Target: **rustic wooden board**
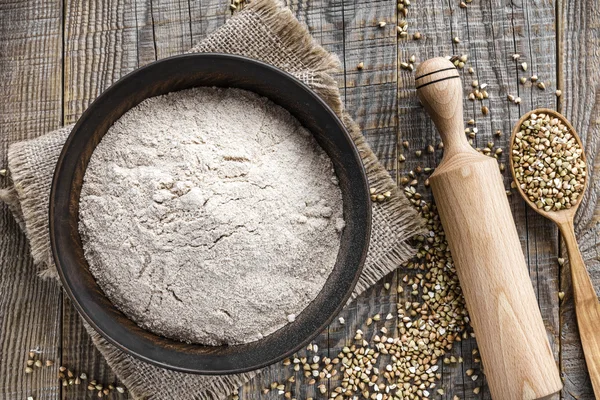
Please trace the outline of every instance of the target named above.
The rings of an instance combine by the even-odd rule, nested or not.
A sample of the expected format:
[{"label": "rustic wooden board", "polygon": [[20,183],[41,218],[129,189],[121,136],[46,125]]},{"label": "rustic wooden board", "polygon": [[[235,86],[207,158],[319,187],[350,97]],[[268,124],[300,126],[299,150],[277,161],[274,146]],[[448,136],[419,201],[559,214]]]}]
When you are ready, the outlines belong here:
[{"label": "rustic wooden board", "polygon": [[[557,63],[555,22],[556,24],[555,6],[549,2],[531,2],[521,1],[513,3],[513,21],[519,20],[522,11],[526,32],[527,41],[523,40],[523,49],[520,49],[518,40],[516,41],[517,51],[524,56],[530,67],[527,72],[521,72],[521,76],[531,76],[535,74],[546,84],[546,90],[541,90],[536,86],[529,87],[526,85],[520,112],[524,113],[532,109],[542,107],[556,109],[556,98],[554,93],[556,89]],[[527,243],[526,257],[530,268],[530,272],[552,349],[558,366],[560,359],[560,330],[558,314],[560,305],[558,295],[559,288],[558,241],[558,230],[552,222],[542,217],[528,207],[526,213]],[[557,394],[553,398],[557,399],[561,396]],[[514,198],[519,197],[514,192]]]},{"label": "rustic wooden board", "polygon": [[[598,3],[593,1],[582,1],[578,2],[558,1],[558,16],[561,28],[558,35],[559,53],[559,76],[560,88],[563,92],[559,104],[559,109],[571,122],[583,141],[588,161],[599,162],[600,131],[599,126],[600,106],[597,80],[600,69],[598,26],[600,18],[600,9]],[[561,288],[566,294],[560,310],[561,346],[561,367],[564,378],[564,389],[562,395],[564,399],[593,399],[594,395],[586,368],[580,343],[574,310],[569,267],[565,265],[561,270]],[[598,191],[598,169],[591,171],[589,190],[583,201],[577,216],[576,229],[578,240],[586,265],[596,289],[600,288],[600,268],[597,244],[600,239],[600,233],[598,227],[598,199],[593,193]]]},{"label": "rustic wooden board", "polygon": [[[395,178],[397,133],[397,61],[396,6],[394,2],[385,0],[369,1],[357,1],[344,1],[344,50],[342,54],[346,71],[344,92],[346,107],[355,120],[361,127],[364,135],[381,162]],[[363,70],[358,70],[357,65],[361,62],[365,65]],[[387,25],[382,28],[377,24],[384,21]]]},{"label": "rustic wooden board", "polygon": [[[491,139],[505,149],[508,134],[519,115],[534,107],[560,107],[583,137],[588,155],[595,159],[599,137],[596,83],[598,68],[598,5],[591,1],[571,2],[557,0],[558,23],[553,3],[548,1],[502,0],[472,3],[464,10],[453,0],[425,0],[414,2],[408,17],[411,32],[422,31],[425,41],[399,40],[394,30],[398,19],[395,0],[288,0],[288,4],[299,20],[306,24],[317,41],[341,58],[342,71],[335,76],[350,112],[363,129],[367,139],[392,175],[398,177],[418,165],[434,167],[441,153],[417,158],[413,151],[438,142],[436,131],[416,101],[413,74],[399,68],[399,63],[414,53],[419,61],[438,55],[468,54],[477,80],[488,84],[490,116],[482,117],[479,104],[465,100],[465,118],[476,118],[479,132],[475,145],[484,146]],[[181,53],[221,25],[231,15],[226,0],[124,0],[66,1],[64,11],[59,4],[32,1],[0,3],[0,75],[4,96],[0,103],[0,141],[0,169],[5,161],[8,142],[38,135],[63,123],[73,122],[100,92],[126,73],[155,59]],[[46,355],[108,382],[115,378],[94,348],[69,302],[63,302],[55,283],[37,280],[25,239],[4,206],[0,215],[0,292],[0,392],[10,398],[23,398],[32,393],[38,398],[82,398],[83,392],[61,390],[50,370],[25,377],[22,371],[27,349],[39,345]],[[568,267],[557,266],[558,236],[554,226],[527,208],[516,194],[510,200],[555,356],[560,359],[565,382],[562,398],[593,399],[581,352],[572,305]],[[335,355],[363,325],[368,315],[394,313],[398,296],[394,290],[387,292],[380,283],[343,312],[346,324],[335,323],[316,340],[322,354]],[[464,365],[443,368],[444,399],[456,394],[462,399],[490,398],[486,389],[476,396],[471,391],[485,381],[472,382],[464,376],[465,369],[478,367],[470,353],[477,343],[469,339],[456,344],[452,354],[464,357]],[[259,393],[266,384],[289,375],[289,371],[275,365],[262,377],[244,387],[241,399],[277,398]],[[597,233],[587,224],[579,224],[579,232],[587,233],[583,253],[596,283],[600,286],[600,273],[595,246]],[[299,379],[289,387],[297,398],[318,397],[315,387],[308,387]],[[546,82],[547,91],[518,84],[518,78],[536,73]],[[525,74],[510,57],[515,52],[522,54],[530,69]],[[595,211],[596,198],[590,198],[584,209],[588,222]],[[553,94],[558,80],[565,94],[559,104]],[[506,102],[507,93],[523,98],[520,106]],[[558,287],[567,293],[559,314]],[[397,151],[406,151],[407,163],[397,163]],[[398,143],[408,138],[412,147],[408,150],[399,148]],[[554,28],[557,23],[564,29],[556,40]],[[392,288],[396,287],[397,273],[388,278]],[[463,81],[467,87],[473,78],[465,73]],[[505,134],[499,139],[492,135],[498,128]],[[355,66],[362,61],[366,68],[359,72]],[[387,21],[386,28],[377,28],[378,21]],[[452,36],[458,36],[462,42],[453,45]],[[508,172],[504,174],[507,187],[510,181]]]},{"label": "rustic wooden board", "polygon": [[144,23],[149,6],[143,2],[123,1],[114,2],[104,1],[68,1],[66,5],[65,14],[64,103],[65,123],[73,123],[94,99],[120,77],[135,69],[139,64],[139,59],[147,60],[149,56],[145,54],[149,47],[147,43],[139,45],[141,40],[154,39],[143,34],[148,29]]},{"label": "rustic wooden board", "polygon": [[229,12],[227,2],[220,1],[190,0],[188,2],[190,25],[191,23],[191,42],[195,45],[223,24]]},{"label": "rustic wooden board", "polygon": [[[355,0],[351,1],[340,1],[343,21],[341,25],[343,50],[335,53],[343,60],[344,75],[343,87],[339,81],[342,98],[348,111],[360,128],[374,152],[392,176],[396,178],[397,110],[397,68],[396,1],[384,0]],[[329,349],[331,356],[336,357],[344,346],[354,343],[354,337],[359,329],[364,332],[364,337],[372,344],[372,338],[384,326],[391,332],[395,332],[398,321],[396,307],[398,296],[396,289],[399,275],[395,271],[359,297],[341,314],[345,321],[343,326],[337,320],[329,327]],[[330,391],[341,384],[342,375],[330,378]],[[377,314],[381,314],[381,321],[366,326],[367,319]],[[365,67],[361,70],[356,67],[361,61]],[[383,283],[390,283],[390,289],[386,290]],[[387,23],[383,28],[379,26],[380,21]],[[389,320],[384,320],[389,313],[393,317]],[[337,51],[329,47],[329,51]]]},{"label": "rustic wooden board", "polygon": [[[60,2],[35,1],[0,2],[0,86],[2,94],[0,101],[0,168],[6,168],[7,152],[10,143],[37,136],[60,125],[62,121],[61,57],[62,49],[62,12]],[[8,399],[24,399],[28,396],[33,396],[37,399],[58,399],[61,390],[56,379],[57,368],[36,368],[33,374],[25,374],[24,370],[29,351],[35,349],[40,352],[38,358],[60,360],[60,322],[61,294],[55,282],[42,280],[37,276],[38,270],[33,264],[26,238],[6,207],[0,205],[0,397]],[[0,176],[0,188],[8,185],[8,179]]]},{"label": "rustic wooden board", "polygon": [[[67,1],[65,10],[64,109],[66,123],[75,122],[79,116],[96,97],[118,79],[138,67],[141,62],[153,62],[155,58],[154,36],[147,33],[152,31],[152,22],[149,3],[129,1],[125,0],[116,2],[102,1]],[[116,378],[104,359],[95,348],[83,326],[80,318],[70,302],[66,298],[63,307],[62,336],[62,364],[78,374],[82,373],[104,385],[116,383]],[[78,387],[69,387],[63,390],[62,399],[78,399],[91,395],[84,384]]]},{"label": "rustic wooden board", "polygon": [[[118,379],[107,364],[105,360],[93,344],[83,325],[83,321],[68,298],[64,296],[63,303],[62,336],[63,342],[61,363],[79,377],[84,372],[88,378],[79,385],[74,385],[63,388],[61,400],[74,400],[91,397],[97,393],[87,391],[87,382],[94,380],[105,387],[112,383],[115,386],[119,385]],[[125,399],[129,398],[128,394],[119,395],[119,398]]]},{"label": "rustic wooden board", "polygon": [[152,23],[154,31],[154,41],[157,59],[181,54],[192,47],[192,37],[190,15],[190,9],[187,0],[151,0]]}]

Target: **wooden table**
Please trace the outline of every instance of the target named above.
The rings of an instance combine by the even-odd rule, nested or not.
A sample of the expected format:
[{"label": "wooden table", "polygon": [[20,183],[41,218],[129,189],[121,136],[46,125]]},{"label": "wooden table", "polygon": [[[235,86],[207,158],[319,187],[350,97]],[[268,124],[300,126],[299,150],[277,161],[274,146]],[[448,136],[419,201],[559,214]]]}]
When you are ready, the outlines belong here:
[{"label": "wooden table", "polygon": [[[505,147],[510,129],[521,114],[535,107],[555,108],[566,114],[585,141],[588,158],[593,161],[597,155],[600,122],[598,80],[600,54],[599,39],[600,7],[595,1],[539,0],[475,0],[462,9],[458,0],[414,0],[407,18],[410,32],[422,32],[423,40],[399,39],[394,28],[399,19],[395,0],[291,0],[289,5],[298,19],[307,25],[316,40],[342,60],[343,71],[336,75],[345,103],[383,163],[397,179],[417,165],[434,166],[437,160],[430,154],[417,158],[412,151],[406,151],[407,162],[398,163],[402,140],[409,140],[413,150],[437,142],[436,132],[416,100],[413,75],[399,66],[413,54],[420,60],[439,55],[467,54],[476,74],[463,73],[465,88],[475,79],[488,84],[490,116],[484,117],[480,111],[481,104],[465,100],[465,119],[476,118],[479,131],[475,145],[484,146],[490,139]],[[226,0],[0,0],[0,169],[5,167],[8,144],[39,135],[76,120],[89,103],[115,80],[138,67],[160,58],[182,53],[232,17]],[[106,383],[115,381],[115,376],[92,345],[74,309],[55,282],[38,279],[25,237],[5,206],[0,207],[0,399],[24,399],[31,394],[36,399],[78,399],[91,397],[83,387],[63,389],[48,368],[26,376],[23,368],[29,349],[40,348],[45,356]],[[593,395],[585,369],[574,318],[568,266],[559,267],[560,238],[554,225],[527,208],[516,194],[510,200],[554,354],[566,384],[559,398],[593,399]],[[320,347],[336,354],[368,316],[396,309],[397,294],[383,290],[383,282],[364,295],[345,312],[346,325],[334,324],[316,340]],[[450,354],[464,356],[465,362],[457,366],[442,365],[444,395],[431,397],[490,398],[483,379],[474,382],[464,374],[472,365],[471,351],[476,345],[473,339],[457,343]],[[241,399],[276,398],[273,394],[262,396],[259,389],[281,377],[282,369],[275,365],[262,378],[243,387]],[[600,271],[594,246],[595,230],[589,230],[584,253],[594,280],[600,288]],[[546,84],[546,91],[519,84],[519,77],[537,74]],[[317,389],[296,383],[294,390],[298,400],[314,396]],[[525,74],[511,58],[517,52],[529,66]],[[507,101],[507,93],[522,97],[520,106]],[[595,207],[594,198],[585,207],[588,221]],[[385,279],[393,288],[401,271]],[[554,94],[557,86],[564,93],[558,101]],[[499,139],[491,135],[498,129],[505,134]],[[558,291],[567,292],[564,301],[559,301]],[[476,386],[484,386],[479,395],[472,394]],[[366,66],[362,72],[355,68],[360,61]],[[386,28],[376,27],[379,21],[387,21]],[[0,178],[0,187],[7,186],[7,178]]]}]

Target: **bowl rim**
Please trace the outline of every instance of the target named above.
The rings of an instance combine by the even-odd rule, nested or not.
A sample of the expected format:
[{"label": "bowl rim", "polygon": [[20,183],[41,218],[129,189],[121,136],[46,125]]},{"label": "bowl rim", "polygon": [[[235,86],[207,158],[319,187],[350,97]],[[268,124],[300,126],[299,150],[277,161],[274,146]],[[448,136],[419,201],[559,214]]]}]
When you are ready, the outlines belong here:
[{"label": "bowl rim", "polygon": [[[54,170],[49,200],[49,231],[51,252],[64,290],[79,313],[91,327],[108,342],[124,352],[152,365],[181,372],[208,375],[224,375],[248,372],[271,365],[291,355],[307,345],[327,327],[345,306],[350,298],[361,275],[369,247],[372,223],[372,210],[368,190],[368,179],[363,161],[354,141],[345,125],[333,110],[315,91],[291,74],[267,63],[243,56],[217,53],[190,53],[161,59],[136,69],[122,77],[101,93],[87,108],[81,115],[69,134],[64,144]],[[360,177],[367,201],[365,205],[366,219],[364,245],[360,253],[360,258],[355,275],[334,312],[315,329],[311,328],[313,333],[309,335],[300,343],[281,354],[273,356],[263,361],[248,366],[223,370],[197,369],[167,363],[133,350],[118,340],[105,329],[101,328],[82,303],[81,295],[74,291],[71,279],[66,273],[61,257],[63,252],[59,247],[56,231],[60,215],[57,216],[56,199],[61,172],[69,152],[68,151],[77,133],[88,120],[96,105],[107,98],[127,82],[157,66],[171,62],[190,59],[190,58],[199,60],[221,59],[250,64],[280,75],[303,91],[331,117],[344,137],[350,144],[352,156],[358,160]],[[171,340],[147,330],[143,330],[162,339]],[[188,346],[206,346],[196,344]],[[104,297],[110,301],[103,292]]]}]

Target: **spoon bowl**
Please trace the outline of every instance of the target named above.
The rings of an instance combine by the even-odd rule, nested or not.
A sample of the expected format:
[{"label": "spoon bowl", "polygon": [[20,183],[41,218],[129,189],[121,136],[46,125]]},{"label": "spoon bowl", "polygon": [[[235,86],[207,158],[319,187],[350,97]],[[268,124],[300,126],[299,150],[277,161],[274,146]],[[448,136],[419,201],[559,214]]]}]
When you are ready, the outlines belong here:
[{"label": "spoon bowl", "polygon": [[537,212],[557,224],[567,248],[573,288],[573,295],[580,336],[588,370],[596,398],[600,398],[600,331],[596,328],[600,322],[600,304],[584,262],[577,243],[574,228],[574,218],[588,184],[588,168],[584,152],[581,156],[586,165],[586,171],[583,188],[575,203],[568,208],[560,210],[545,210],[539,207],[531,200],[520,186],[516,176],[512,149],[517,134],[521,129],[522,124],[533,114],[546,114],[561,121],[568,129],[582,150],[584,148],[581,141],[574,128],[564,116],[556,111],[544,108],[540,108],[529,112],[520,119],[513,129],[510,140],[509,164],[517,189],[525,201]]},{"label": "spoon bowl", "polygon": [[[515,168],[512,148],[515,141],[516,135],[521,129],[522,124],[533,114],[545,114],[557,119],[562,122],[566,126],[577,142],[579,146],[583,149],[582,142],[574,128],[564,116],[556,111],[545,108],[540,108],[531,111],[522,116],[513,128],[509,143],[510,147],[509,156],[509,161],[510,169],[518,191],[523,198],[536,212],[558,224],[573,220],[588,185],[588,175],[586,172],[584,187],[579,196],[576,203],[570,207],[558,211],[554,210],[546,211],[542,208],[538,208],[534,202],[529,199],[527,195],[523,190],[520,185],[515,174]],[[582,156],[583,161],[587,164],[585,153]]]}]

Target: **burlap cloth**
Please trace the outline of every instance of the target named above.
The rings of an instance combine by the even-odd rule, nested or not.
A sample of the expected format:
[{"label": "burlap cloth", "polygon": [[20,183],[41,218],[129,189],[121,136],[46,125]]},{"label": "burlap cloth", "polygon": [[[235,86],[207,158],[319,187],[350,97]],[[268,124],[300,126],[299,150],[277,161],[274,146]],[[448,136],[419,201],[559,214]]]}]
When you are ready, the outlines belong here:
[{"label": "burlap cloth", "polygon": [[[292,13],[273,0],[254,0],[213,34],[191,50],[191,52],[217,52],[243,55],[264,61],[292,74],[309,86],[325,100],[342,119],[351,133],[366,168],[370,186],[379,192],[392,191],[392,196],[388,202],[373,204],[373,230],[365,267],[353,294],[354,298],[392,271],[414,254],[407,240],[421,229],[421,220],[367,145],[358,127],[344,110],[337,85],[330,73],[339,69],[339,61],[313,41],[307,30],[296,20]],[[48,231],[48,204],[52,174],[63,144],[73,126],[67,126],[35,139],[14,144],[9,148],[8,157],[9,173],[14,185],[1,191],[0,198],[7,203],[27,235],[35,262],[40,265],[42,277],[56,277],[57,273],[52,261]],[[90,327],[86,326],[95,344],[118,376],[135,398],[164,399],[221,399],[262,371],[234,375],[209,377],[174,372],[147,364],[122,352],[107,342]]]}]

